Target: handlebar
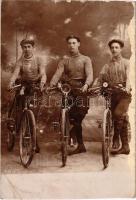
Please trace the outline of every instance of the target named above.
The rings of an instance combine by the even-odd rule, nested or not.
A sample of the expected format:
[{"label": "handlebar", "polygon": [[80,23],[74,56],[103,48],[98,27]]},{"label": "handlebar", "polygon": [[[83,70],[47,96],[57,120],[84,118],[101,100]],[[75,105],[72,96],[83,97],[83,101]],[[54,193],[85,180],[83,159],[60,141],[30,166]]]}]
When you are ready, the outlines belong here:
[{"label": "handlebar", "polygon": [[[106,82],[104,82],[102,86],[92,87],[94,88],[89,88],[87,92],[86,93],[86,94],[91,95],[96,95],[104,93],[112,93],[113,91],[117,91],[117,90],[119,91],[126,92],[126,88],[121,84],[119,83],[116,85],[111,86]],[[47,94],[50,92],[55,91],[59,91],[63,93],[61,94],[68,95],[70,93],[71,89],[75,92],[82,93],[82,89],[80,88],[71,88],[71,86],[70,85],[66,83],[64,84],[58,83],[57,86],[49,87],[44,87],[43,91],[44,90]],[[41,89],[39,87],[35,87],[36,91],[37,90]]]},{"label": "handlebar", "polygon": [[116,85],[112,86],[106,89],[109,91],[119,91],[126,92],[126,88],[123,86],[119,85]]},{"label": "handlebar", "polygon": [[23,85],[19,84],[14,86],[11,88],[7,90],[9,91],[13,91],[18,89],[22,87],[21,86]]},{"label": "handlebar", "polygon": [[117,83],[116,85],[110,85],[106,82],[104,83],[107,83],[107,87],[102,87],[102,88],[101,90],[102,94],[106,95],[104,94],[108,95],[107,94],[117,93],[121,93],[125,95],[130,95],[131,89],[130,92],[127,91],[125,86],[121,83]]},{"label": "handlebar", "polygon": [[57,90],[58,92],[58,90],[62,92],[62,94],[67,95],[69,94],[71,90],[71,86],[68,84],[64,84],[58,83],[58,85],[53,87],[47,87],[46,91],[47,95],[49,92]]},{"label": "handlebar", "polygon": [[[23,86],[25,89],[26,86],[22,84],[19,84],[14,86],[10,89],[7,90],[11,92],[19,89],[21,89]],[[40,91],[41,89],[41,88],[37,86],[33,86],[34,91]],[[41,90],[44,91],[46,90],[46,87],[45,87]]]},{"label": "handlebar", "polygon": [[54,87],[48,87],[46,88],[46,92],[47,94],[52,91],[58,90],[58,87],[56,86]]}]

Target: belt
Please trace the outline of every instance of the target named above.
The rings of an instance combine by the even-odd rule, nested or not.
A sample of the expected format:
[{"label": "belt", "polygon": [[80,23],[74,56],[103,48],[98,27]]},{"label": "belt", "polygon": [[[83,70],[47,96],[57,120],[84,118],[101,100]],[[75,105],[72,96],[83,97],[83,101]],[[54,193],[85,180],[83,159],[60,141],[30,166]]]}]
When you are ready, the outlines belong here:
[{"label": "belt", "polygon": [[72,86],[77,87],[82,87],[84,85],[85,81],[84,79],[72,79],[67,82]]}]

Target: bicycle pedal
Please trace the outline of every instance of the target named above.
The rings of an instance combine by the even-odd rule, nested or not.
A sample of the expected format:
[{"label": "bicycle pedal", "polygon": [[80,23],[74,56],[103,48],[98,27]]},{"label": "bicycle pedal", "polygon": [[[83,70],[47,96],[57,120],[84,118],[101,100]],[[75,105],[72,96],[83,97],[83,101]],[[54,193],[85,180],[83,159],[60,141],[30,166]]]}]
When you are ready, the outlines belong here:
[{"label": "bicycle pedal", "polygon": [[68,145],[73,148],[75,145],[73,144]]},{"label": "bicycle pedal", "polygon": [[13,132],[15,128],[14,126],[8,126],[8,128],[7,126],[8,130]]},{"label": "bicycle pedal", "polygon": [[9,129],[13,129],[14,127],[14,125],[9,125],[8,127]]},{"label": "bicycle pedal", "polygon": [[30,139],[32,137],[28,136],[24,136],[24,139]]},{"label": "bicycle pedal", "polygon": [[70,146],[74,146],[74,143],[72,137],[70,140]]},{"label": "bicycle pedal", "polygon": [[14,131],[11,133],[14,135],[16,135],[16,132]]}]

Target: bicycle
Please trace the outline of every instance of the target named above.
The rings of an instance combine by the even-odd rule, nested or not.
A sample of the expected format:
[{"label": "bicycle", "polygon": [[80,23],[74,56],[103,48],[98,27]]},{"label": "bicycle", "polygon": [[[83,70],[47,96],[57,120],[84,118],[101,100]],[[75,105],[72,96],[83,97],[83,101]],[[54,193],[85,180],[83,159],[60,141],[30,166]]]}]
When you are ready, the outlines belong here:
[{"label": "bicycle", "polygon": [[17,103],[17,99],[18,93],[21,87],[20,83],[19,85],[14,86],[10,92],[15,92],[15,94],[12,104],[9,106],[7,107],[9,108],[7,116],[7,127],[8,131],[7,138],[7,147],[8,151],[12,151],[15,145],[15,138],[17,134],[18,130],[18,121],[17,112],[18,108]]},{"label": "bicycle", "polygon": [[64,84],[58,83],[58,86],[57,87],[47,88],[46,93],[49,94],[49,92],[56,90],[56,91],[60,91],[62,94],[62,102],[61,109],[60,126],[60,135],[61,147],[62,163],[62,167],[64,167],[66,165],[68,152],[69,133],[69,122],[70,124],[69,119],[68,112],[70,108],[70,105],[68,103],[68,96],[71,90],[71,89],[70,85],[66,84]]},{"label": "bicycle", "polygon": [[109,163],[110,154],[110,150],[112,141],[112,139],[114,132],[114,128],[111,107],[111,97],[113,92],[119,92],[117,91],[124,93],[125,91],[125,89],[122,84],[118,83],[118,84],[112,86],[110,85],[106,82],[105,81],[102,85],[102,86],[94,88],[90,88],[88,91],[89,96],[91,97],[98,96],[100,95],[104,97],[105,101],[105,109],[103,114],[102,127],[102,159],[104,167],[105,168],[107,168]]},{"label": "bicycle", "polygon": [[[31,87],[30,91],[29,91],[31,95],[25,95],[25,86],[23,85],[17,85],[12,88],[13,91],[17,89],[18,91],[15,95],[15,97],[12,105],[8,113],[8,120],[10,121],[14,121],[14,125],[11,124],[9,127],[8,136],[10,138],[8,141],[8,149],[10,152],[13,148],[15,143],[15,137],[18,132],[19,136],[19,150],[20,158],[22,165],[26,168],[31,164],[37,145],[36,126],[36,121],[34,111],[38,106],[38,92],[40,89],[33,84]],[[22,107],[20,121],[17,117],[17,99],[19,96],[22,104]]]},{"label": "bicycle", "polygon": [[103,83],[103,87],[101,89],[101,93],[103,97],[104,95],[105,101],[105,108],[103,116],[103,129],[102,146],[102,157],[104,168],[107,168],[109,163],[110,152],[110,148],[113,134],[112,130],[113,126],[112,114],[111,109],[111,98],[112,92],[111,88],[108,88],[108,83],[104,82],[106,83]]}]

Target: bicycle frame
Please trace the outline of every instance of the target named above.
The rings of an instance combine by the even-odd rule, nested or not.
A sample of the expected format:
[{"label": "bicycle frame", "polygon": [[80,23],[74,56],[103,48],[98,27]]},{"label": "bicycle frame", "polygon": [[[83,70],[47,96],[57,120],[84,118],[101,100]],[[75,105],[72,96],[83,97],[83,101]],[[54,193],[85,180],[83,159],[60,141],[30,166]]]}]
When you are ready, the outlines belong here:
[{"label": "bicycle frame", "polygon": [[[25,86],[20,84],[19,85],[15,85],[11,90],[11,92],[16,92],[13,102],[11,106],[11,108],[9,108],[8,115],[9,117],[13,111],[12,111],[14,108],[15,105],[15,128],[17,132],[18,132],[20,128],[20,124],[19,120],[17,123],[18,118],[17,117],[17,99],[20,95],[21,100],[21,104],[23,104],[23,108],[22,111],[21,109],[22,113],[26,110],[31,109],[34,113],[34,109],[38,107],[38,102],[37,91],[41,89],[37,87],[36,88],[35,90],[34,85],[33,86],[33,95],[28,95],[26,96],[24,92],[25,88]],[[32,101],[33,103],[33,104],[31,103]],[[19,93],[22,92],[21,94]],[[21,121],[21,116],[20,119]],[[17,125],[18,123],[18,127]]]}]

